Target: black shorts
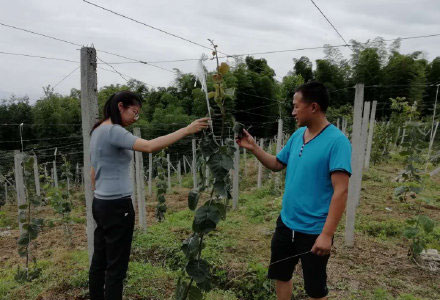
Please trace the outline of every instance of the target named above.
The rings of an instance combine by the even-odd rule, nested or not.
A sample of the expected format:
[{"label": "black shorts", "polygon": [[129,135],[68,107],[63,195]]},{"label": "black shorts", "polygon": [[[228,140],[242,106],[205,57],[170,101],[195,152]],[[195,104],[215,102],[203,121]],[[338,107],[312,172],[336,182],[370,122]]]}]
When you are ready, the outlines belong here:
[{"label": "black shorts", "polygon": [[[277,220],[276,225],[276,229],[271,242],[271,263],[268,272],[268,278],[283,281],[289,281],[292,277],[295,268],[300,258],[302,266],[304,281],[304,288],[309,297],[314,298],[318,298],[325,297],[328,293],[326,281],[327,281],[326,267],[330,255],[320,256],[310,253],[299,256],[289,259],[286,258],[309,251],[311,250],[316,240],[319,235],[306,234],[298,232],[294,232],[283,223],[280,216]],[[277,263],[275,262],[283,260]]]}]

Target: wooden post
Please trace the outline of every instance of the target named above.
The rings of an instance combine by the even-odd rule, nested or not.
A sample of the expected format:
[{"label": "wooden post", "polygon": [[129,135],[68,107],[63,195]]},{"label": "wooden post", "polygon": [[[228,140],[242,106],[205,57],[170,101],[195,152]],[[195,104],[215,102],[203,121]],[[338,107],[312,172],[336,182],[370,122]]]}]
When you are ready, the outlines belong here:
[{"label": "wooden post", "polygon": [[234,155],[234,162],[233,183],[232,192],[233,206],[232,204],[233,209],[236,209],[237,207],[239,196],[239,176],[240,156],[240,150],[238,144],[234,141],[235,150]]},{"label": "wooden post", "polygon": [[44,167],[44,173],[45,177],[49,177],[48,176],[47,166],[45,162]]},{"label": "wooden post", "polygon": [[177,167],[177,173],[179,185],[179,187],[182,187],[182,182],[181,167],[181,162],[179,159]]},{"label": "wooden post", "polygon": [[40,182],[38,166],[37,157],[34,153],[33,157],[33,161],[34,177],[36,193],[37,196],[39,196],[41,195],[40,186]]},{"label": "wooden post", "polygon": [[18,150],[14,151],[15,178],[17,198],[18,214],[18,221],[20,234],[24,233],[23,232],[23,225],[21,221],[20,220],[20,216],[21,212],[26,212],[26,209],[21,209],[20,207],[21,205],[25,205],[27,203],[26,198],[24,182],[23,175],[23,153]]},{"label": "wooden post", "polygon": [[167,192],[170,192],[171,190],[171,174],[170,159],[170,155],[168,152],[167,157],[167,174],[168,188]]},{"label": "wooden post", "polygon": [[[263,171],[261,162],[258,162],[258,167],[257,188],[259,188],[261,187],[262,179],[262,175]],[[260,138],[260,145],[259,145],[262,149],[264,145],[264,138]]]},{"label": "wooden post", "polygon": [[84,164],[83,168],[84,186],[84,190],[86,205],[87,227],[86,231],[87,235],[89,262],[90,263],[92,258],[94,246],[94,230],[96,226],[92,213],[92,207],[93,195],[91,179],[90,143],[90,132],[94,124],[98,119],[97,83],[97,75],[96,70],[97,66],[96,55],[96,50],[91,47],[82,47],[80,52],[81,60],[81,106],[82,124],[83,146],[83,160]]},{"label": "wooden post", "polygon": [[365,163],[364,167],[368,170],[369,168],[372,145],[375,123],[375,118],[377,103],[377,101],[373,101],[372,106],[369,125],[368,136],[367,146],[365,158]]},{"label": "wooden post", "polygon": [[345,245],[350,247],[354,245],[354,232],[356,208],[357,199],[356,198],[357,193],[356,189],[361,186],[361,173],[362,169],[357,168],[360,158],[362,150],[361,143],[362,110],[364,94],[364,84],[357,84],[356,88],[354,104],[353,123],[353,129],[351,137],[352,149],[351,163],[352,169],[352,175],[349,182],[349,186],[347,204],[346,215],[345,238]]},{"label": "wooden post", "polygon": [[192,139],[192,156],[193,154],[192,162],[192,166],[193,184],[193,188],[196,189],[197,187],[197,178],[196,161],[196,140],[194,139]]},{"label": "wooden post", "polygon": [[8,189],[7,191],[8,187],[6,182],[4,183],[5,195],[5,203],[7,203],[8,199]]},{"label": "wooden post", "polygon": [[338,118],[337,121],[337,128],[340,129],[341,128],[340,125],[340,118]]},{"label": "wooden post", "polygon": [[152,195],[152,184],[153,168],[153,164],[152,153],[149,153],[149,168],[148,187],[148,191],[150,198]]},{"label": "wooden post", "polygon": [[[147,227],[146,213],[145,194],[144,168],[143,167],[143,157],[142,152],[135,151],[135,161],[136,185],[137,191],[136,189],[138,208],[139,224],[140,228],[145,230]],[[133,134],[141,139],[141,132],[139,126],[133,129]]]},{"label": "wooden post", "polygon": [[54,184],[57,189],[58,187],[58,180],[57,171],[56,162],[54,159],[53,164],[53,174]]}]

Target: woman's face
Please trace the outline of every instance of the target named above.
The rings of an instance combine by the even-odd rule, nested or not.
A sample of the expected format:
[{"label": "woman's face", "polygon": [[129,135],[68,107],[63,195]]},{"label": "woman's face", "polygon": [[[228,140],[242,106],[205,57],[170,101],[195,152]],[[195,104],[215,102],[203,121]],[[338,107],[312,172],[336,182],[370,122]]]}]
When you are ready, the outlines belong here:
[{"label": "woman's face", "polygon": [[126,107],[123,106],[122,101],[117,104],[121,114],[122,124],[125,127],[130,125],[137,121],[139,117],[140,108],[141,107],[137,105],[133,105]]}]

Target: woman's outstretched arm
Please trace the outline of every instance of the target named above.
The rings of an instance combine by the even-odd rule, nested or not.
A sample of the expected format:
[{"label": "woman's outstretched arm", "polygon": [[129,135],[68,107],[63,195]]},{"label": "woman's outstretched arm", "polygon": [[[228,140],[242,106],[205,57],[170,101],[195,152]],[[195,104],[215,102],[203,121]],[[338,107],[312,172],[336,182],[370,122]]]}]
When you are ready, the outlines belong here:
[{"label": "woman's outstretched arm", "polygon": [[203,118],[194,121],[189,125],[174,132],[167,135],[156,138],[151,140],[146,140],[141,138],[137,138],[133,146],[133,150],[137,151],[150,153],[159,151],[164,148],[165,148],[183,138],[187,136],[198,132],[204,129],[208,128],[208,124],[209,118]]}]

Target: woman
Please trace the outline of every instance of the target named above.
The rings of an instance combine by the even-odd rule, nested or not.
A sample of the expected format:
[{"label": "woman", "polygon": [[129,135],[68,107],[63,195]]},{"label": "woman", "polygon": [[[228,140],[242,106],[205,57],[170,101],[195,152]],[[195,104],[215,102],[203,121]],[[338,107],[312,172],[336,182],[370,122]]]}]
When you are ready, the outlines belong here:
[{"label": "woman", "polygon": [[133,154],[132,150],[151,153],[158,151],[189,135],[200,131],[208,127],[208,118],[196,120],[186,127],[167,135],[151,140],[144,140],[133,135],[123,128],[132,124],[138,119],[141,106],[141,98],[130,91],[122,91],[112,95],[104,105],[104,118],[94,125],[91,134],[90,150],[92,167],[91,174],[94,193],[92,212],[97,225],[94,234],[94,252],[89,273],[89,286],[91,299],[122,299],[123,282],[127,271],[135,219],[135,214],[131,199],[132,189],[129,173],[129,167]]}]

